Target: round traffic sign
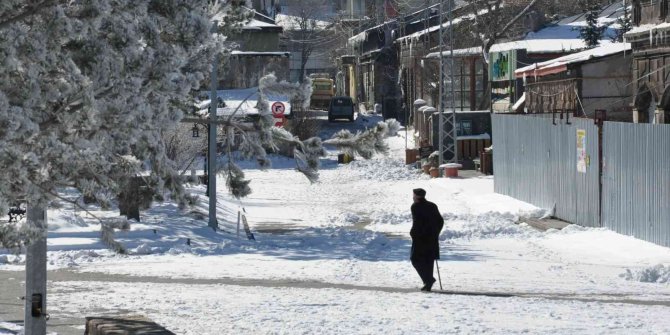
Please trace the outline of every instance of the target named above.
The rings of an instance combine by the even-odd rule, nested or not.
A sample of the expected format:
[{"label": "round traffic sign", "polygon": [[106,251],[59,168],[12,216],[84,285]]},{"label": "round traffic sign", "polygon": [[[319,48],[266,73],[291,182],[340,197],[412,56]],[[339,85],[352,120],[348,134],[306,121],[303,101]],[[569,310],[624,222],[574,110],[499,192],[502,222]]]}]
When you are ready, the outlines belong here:
[{"label": "round traffic sign", "polygon": [[274,102],[271,107],[271,111],[274,117],[279,118],[283,117],[285,112],[285,105],[281,102]]}]

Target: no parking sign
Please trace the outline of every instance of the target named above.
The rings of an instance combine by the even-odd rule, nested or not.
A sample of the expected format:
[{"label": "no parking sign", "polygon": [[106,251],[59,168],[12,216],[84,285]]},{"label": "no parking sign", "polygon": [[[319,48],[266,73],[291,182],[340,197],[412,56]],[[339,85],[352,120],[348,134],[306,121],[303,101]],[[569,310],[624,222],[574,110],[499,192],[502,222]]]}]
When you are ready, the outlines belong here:
[{"label": "no parking sign", "polygon": [[285,114],[286,108],[283,102],[274,102],[271,107],[271,112],[273,116],[275,119],[275,126],[277,127],[281,127],[285,124],[285,120],[286,120],[284,116]]},{"label": "no parking sign", "polygon": [[271,111],[274,117],[277,118],[281,118],[284,116],[285,112],[285,105],[281,102],[276,102],[272,104],[272,109]]}]

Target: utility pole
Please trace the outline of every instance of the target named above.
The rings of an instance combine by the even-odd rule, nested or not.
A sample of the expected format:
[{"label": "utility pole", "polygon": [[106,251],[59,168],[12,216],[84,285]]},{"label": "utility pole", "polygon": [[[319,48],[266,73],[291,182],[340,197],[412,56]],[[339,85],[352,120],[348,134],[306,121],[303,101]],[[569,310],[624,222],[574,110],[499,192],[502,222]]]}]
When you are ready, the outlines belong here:
[{"label": "utility pole", "polygon": [[[445,156],[449,157],[449,162],[458,163],[457,149],[456,112],[455,99],[454,74],[453,43],[453,27],[452,12],[453,0],[441,0],[440,3],[439,35],[440,69],[440,80],[439,89],[440,99],[439,122],[439,161],[440,165],[445,163]],[[447,92],[445,87],[447,66],[449,67],[449,76],[452,113],[448,116],[446,115],[447,107]],[[444,30],[444,2],[448,1],[448,11],[449,33],[448,36]],[[449,47],[450,51],[449,64],[445,59],[444,55],[446,44],[445,38],[449,36]]]},{"label": "utility pole", "polygon": [[[218,100],[218,94],[217,90],[218,86],[217,73],[219,58],[216,52],[212,62],[211,78],[210,107],[208,128],[208,157],[207,161],[208,167],[208,177],[209,215],[208,225],[215,230],[218,228],[217,212],[216,208],[217,198],[216,185],[217,165],[218,161],[217,156],[217,138],[216,134],[218,117],[217,118]],[[217,33],[218,21],[214,19],[212,30],[213,35]]]},{"label": "utility pole", "polygon": [[[218,56],[215,54],[212,65],[211,78],[210,106],[208,132],[208,157],[207,162],[208,166],[208,170],[209,212],[209,221],[208,225],[215,230],[218,228],[218,223],[216,215],[217,211],[216,210],[217,194],[216,189],[217,161],[217,141],[216,141],[218,97],[217,89],[218,83],[217,78]],[[215,21],[215,27],[219,23]]]},{"label": "utility pole", "polygon": [[46,207],[42,205],[34,205],[28,204],[27,213],[27,221],[29,226],[40,231],[39,237],[26,247],[26,274],[24,308],[24,331],[25,335],[42,335],[46,334],[46,327],[47,315],[46,311],[47,279],[47,244],[46,240],[47,236],[47,224]]}]

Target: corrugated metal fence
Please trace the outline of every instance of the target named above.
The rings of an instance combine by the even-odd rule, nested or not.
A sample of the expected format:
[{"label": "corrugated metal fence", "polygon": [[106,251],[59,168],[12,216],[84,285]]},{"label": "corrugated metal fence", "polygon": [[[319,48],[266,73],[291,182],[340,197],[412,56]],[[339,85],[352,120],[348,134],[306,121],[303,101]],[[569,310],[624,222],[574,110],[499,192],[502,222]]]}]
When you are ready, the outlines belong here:
[{"label": "corrugated metal fence", "polygon": [[666,246],[670,246],[670,125],[659,125],[606,122],[603,131],[603,175],[602,222],[604,226],[621,233]]},{"label": "corrugated metal fence", "polygon": [[[606,122],[602,129],[603,175],[600,179],[598,155],[599,145],[598,128],[591,119],[571,119],[569,124],[564,120],[556,120],[554,125],[551,117],[494,114],[492,118],[494,147],[495,191],[547,209],[555,208],[554,216],[579,225],[595,227],[604,226],[614,231],[670,247],[670,144],[670,125],[658,125]],[[602,202],[601,199],[600,182],[602,182]]]},{"label": "corrugated metal fence", "polygon": [[[555,208],[554,215],[561,219],[584,226],[599,226],[599,193],[598,128],[594,125],[593,120],[579,119],[562,120],[536,116],[493,114],[492,118],[494,147],[493,154],[495,177],[495,192],[513,197],[547,209]],[[578,153],[582,153],[582,167],[578,170]],[[578,135],[582,146],[583,150],[577,149]]]}]

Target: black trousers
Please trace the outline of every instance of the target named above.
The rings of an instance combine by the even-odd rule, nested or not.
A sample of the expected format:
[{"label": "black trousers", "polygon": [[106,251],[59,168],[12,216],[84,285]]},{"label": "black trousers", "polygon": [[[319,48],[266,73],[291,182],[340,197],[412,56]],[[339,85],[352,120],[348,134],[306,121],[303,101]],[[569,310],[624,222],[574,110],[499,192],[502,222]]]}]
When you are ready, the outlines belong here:
[{"label": "black trousers", "polygon": [[417,259],[411,259],[412,264],[421,278],[424,284],[432,283],[436,280],[433,276],[434,259],[428,258],[421,258]]}]

